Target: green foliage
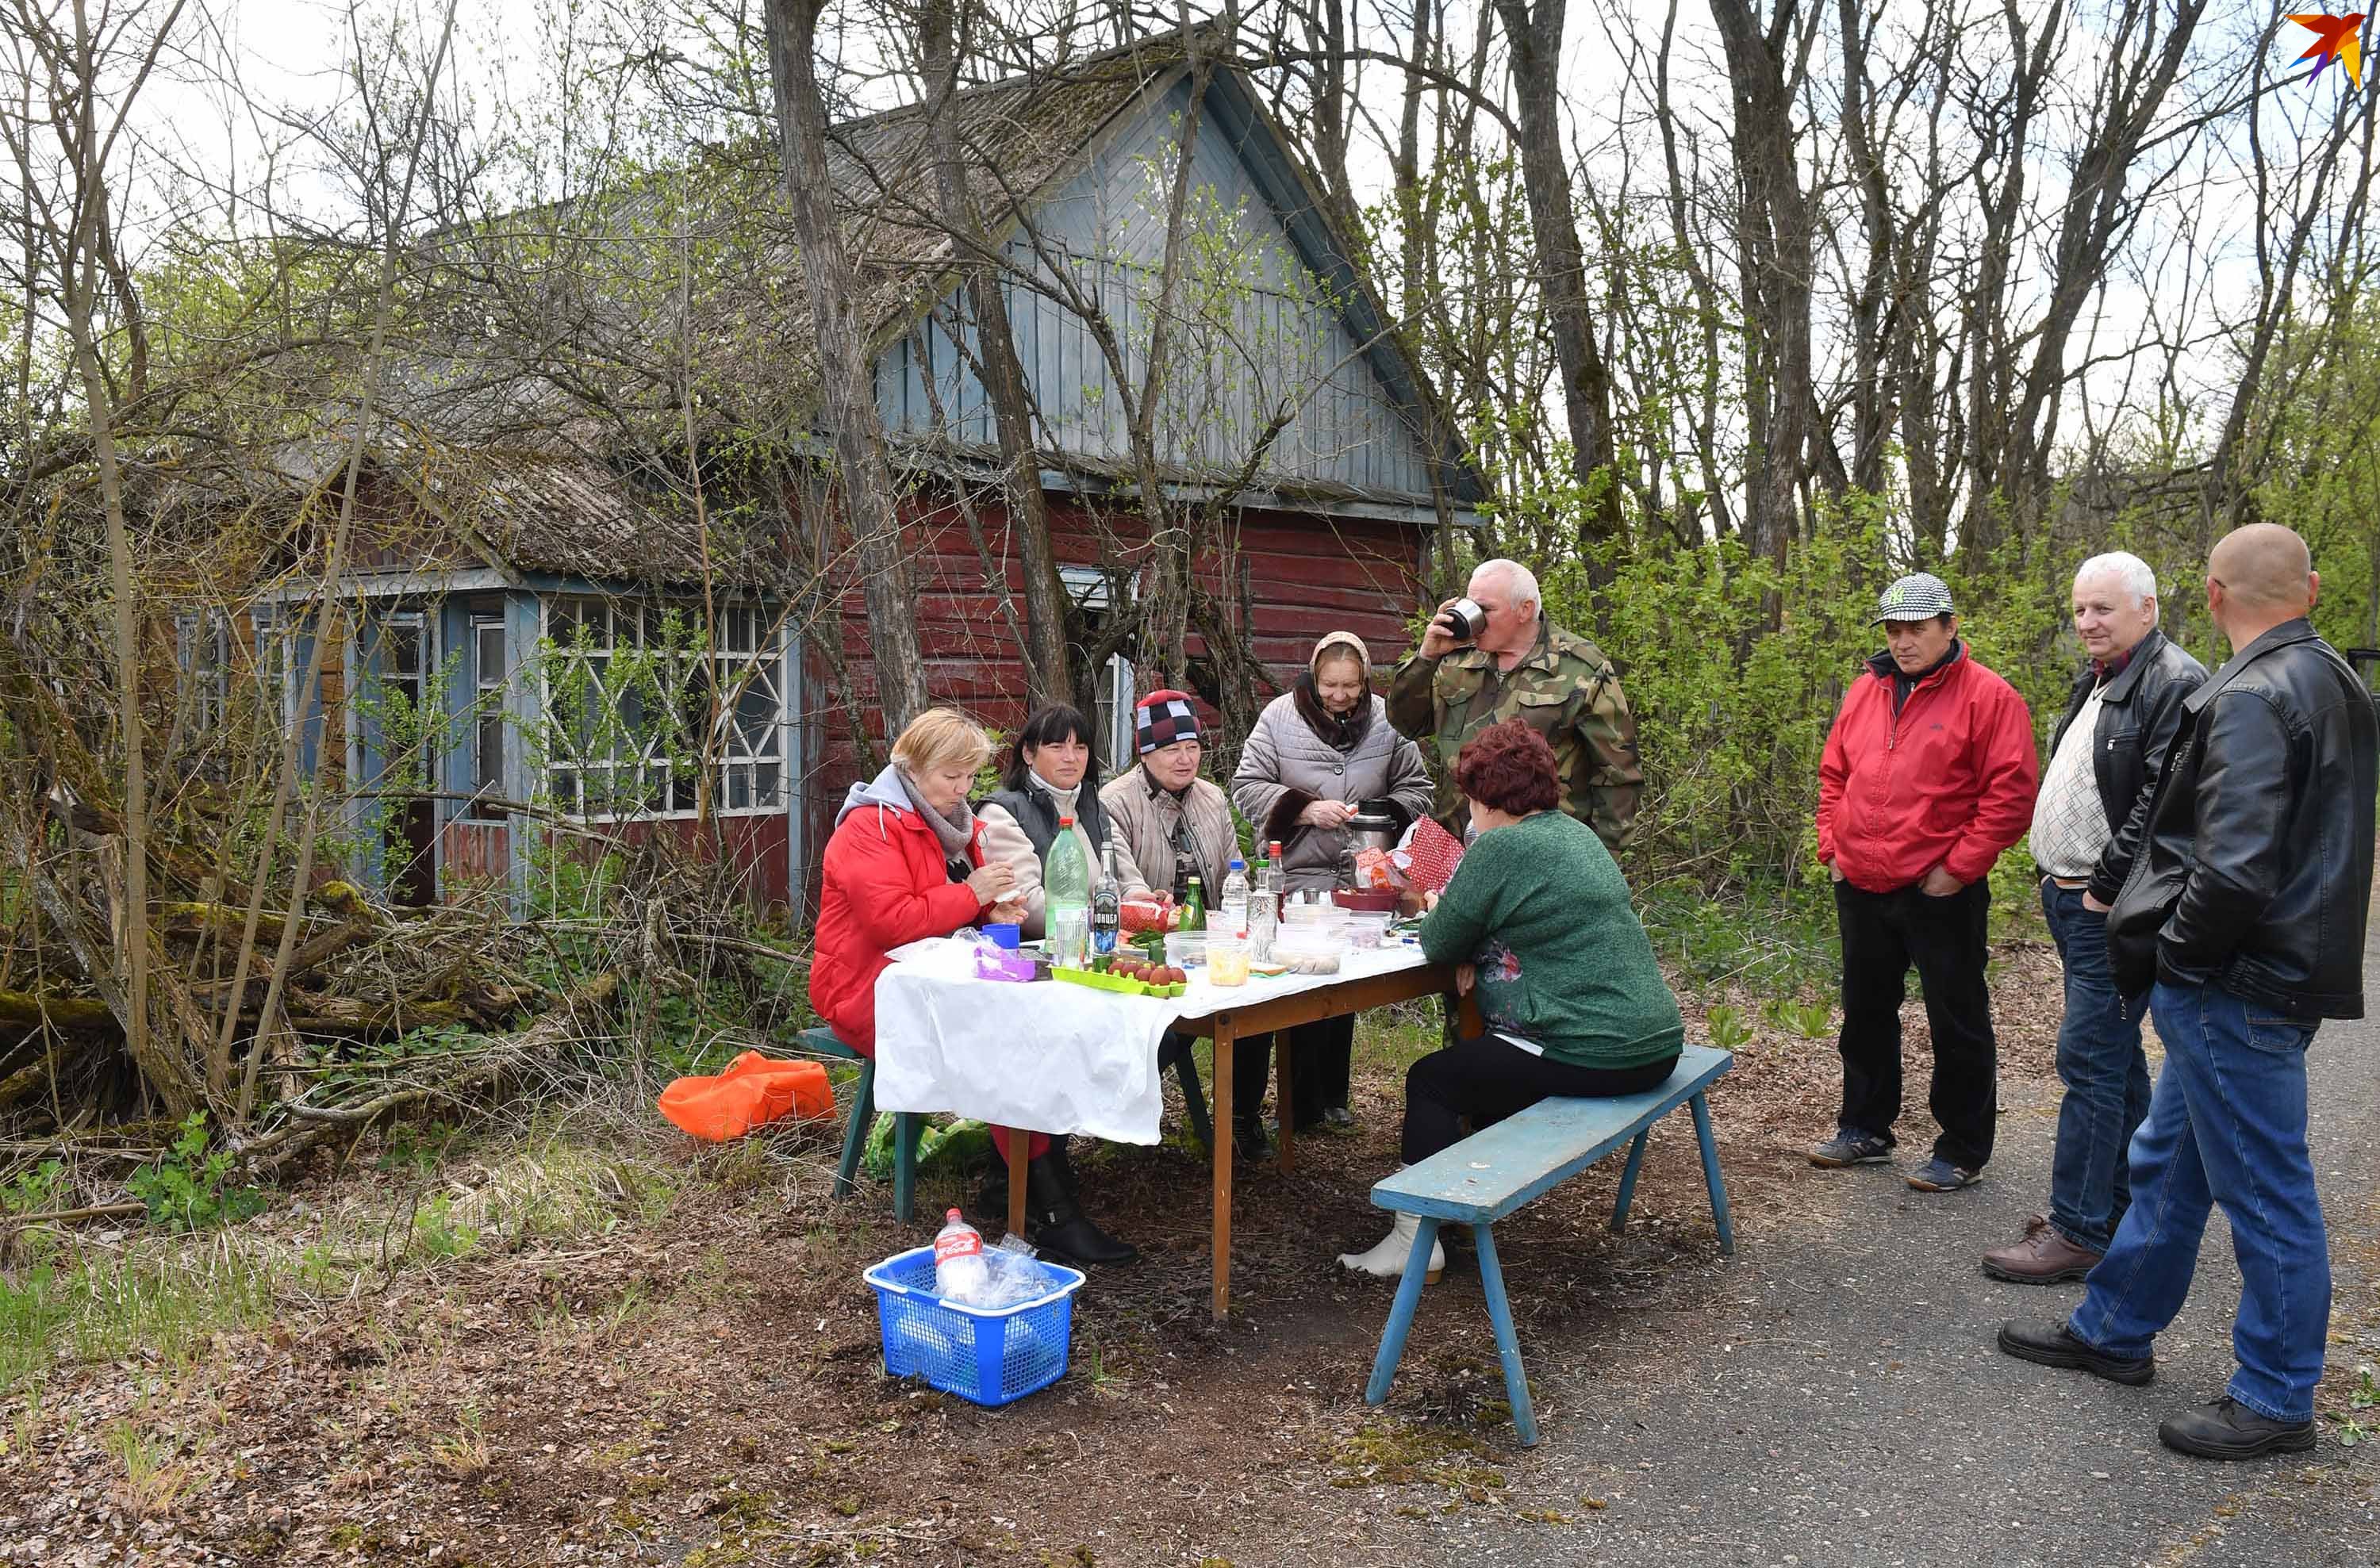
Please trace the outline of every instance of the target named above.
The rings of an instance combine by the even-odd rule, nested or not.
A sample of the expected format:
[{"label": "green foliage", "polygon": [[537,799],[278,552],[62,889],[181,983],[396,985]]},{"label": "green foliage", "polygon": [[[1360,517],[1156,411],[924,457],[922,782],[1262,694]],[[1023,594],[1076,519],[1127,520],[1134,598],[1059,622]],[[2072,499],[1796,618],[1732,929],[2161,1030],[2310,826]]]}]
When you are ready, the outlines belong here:
[{"label": "green foliage", "polygon": [[1833,1008],[1826,1002],[1804,1002],[1785,998],[1773,998],[1763,1005],[1762,1012],[1773,1024],[1805,1040],[1821,1040],[1831,1034]]},{"label": "green foliage", "polygon": [[21,1215],[38,1213],[56,1208],[64,1187],[64,1166],[57,1159],[48,1159],[32,1167],[19,1171],[0,1188],[0,1215]]},{"label": "green foliage", "polygon": [[411,1236],[411,1249],[419,1256],[433,1260],[449,1260],[468,1254],[479,1246],[482,1234],[478,1226],[456,1217],[453,1197],[440,1192],[414,1214]]},{"label": "green foliage", "polygon": [[1730,1053],[1750,1041],[1754,1031],[1742,1010],[1730,1005],[1721,1004],[1707,1008],[1705,1015],[1706,1033],[1711,1044]]},{"label": "green foliage", "polygon": [[225,1147],[209,1151],[205,1112],[196,1110],[183,1123],[174,1143],[157,1164],[132,1174],[126,1186],[146,1207],[151,1222],[180,1231],[193,1231],[243,1220],[261,1211],[265,1205],[264,1195],[251,1187],[226,1185],[235,1156]]}]

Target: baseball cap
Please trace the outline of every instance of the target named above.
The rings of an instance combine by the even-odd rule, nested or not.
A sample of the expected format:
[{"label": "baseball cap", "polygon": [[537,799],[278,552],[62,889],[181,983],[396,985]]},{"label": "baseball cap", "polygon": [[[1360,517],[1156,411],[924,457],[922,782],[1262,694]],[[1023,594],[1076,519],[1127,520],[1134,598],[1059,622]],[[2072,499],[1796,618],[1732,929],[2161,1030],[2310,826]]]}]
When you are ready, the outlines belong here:
[{"label": "baseball cap", "polygon": [[1870,624],[1880,624],[1887,621],[1922,621],[1955,611],[1949,588],[1939,577],[1925,572],[1903,576],[1892,584],[1878,598],[1878,613]]}]

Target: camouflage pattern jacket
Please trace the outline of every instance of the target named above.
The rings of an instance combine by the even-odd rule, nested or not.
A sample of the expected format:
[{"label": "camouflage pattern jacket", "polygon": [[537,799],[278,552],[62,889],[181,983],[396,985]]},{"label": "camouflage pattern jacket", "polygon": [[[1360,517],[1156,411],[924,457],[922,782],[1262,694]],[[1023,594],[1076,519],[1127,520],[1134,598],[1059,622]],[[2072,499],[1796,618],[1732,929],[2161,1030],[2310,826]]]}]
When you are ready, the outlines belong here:
[{"label": "camouflage pattern jacket", "polygon": [[1467,825],[1467,811],[1453,777],[1453,765],[1464,742],[1488,726],[1517,715],[1546,736],[1555,753],[1565,813],[1591,826],[1616,855],[1628,840],[1643,789],[1635,725],[1615,669],[1597,646],[1540,617],[1537,643],[1510,671],[1499,671],[1493,657],[1475,647],[1459,648],[1434,661],[1411,653],[1394,669],[1385,701],[1390,723],[1422,744],[1437,782],[1433,814],[1459,837]]}]

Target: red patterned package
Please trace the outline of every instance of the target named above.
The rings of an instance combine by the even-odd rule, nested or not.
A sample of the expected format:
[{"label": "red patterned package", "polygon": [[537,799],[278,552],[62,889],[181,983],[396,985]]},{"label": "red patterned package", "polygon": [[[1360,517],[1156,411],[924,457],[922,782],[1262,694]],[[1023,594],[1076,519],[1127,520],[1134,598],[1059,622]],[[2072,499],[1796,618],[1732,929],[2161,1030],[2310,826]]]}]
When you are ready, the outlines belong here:
[{"label": "red patterned package", "polygon": [[1463,845],[1430,817],[1418,817],[1390,858],[1406,886],[1426,890],[1442,890],[1463,855]]}]

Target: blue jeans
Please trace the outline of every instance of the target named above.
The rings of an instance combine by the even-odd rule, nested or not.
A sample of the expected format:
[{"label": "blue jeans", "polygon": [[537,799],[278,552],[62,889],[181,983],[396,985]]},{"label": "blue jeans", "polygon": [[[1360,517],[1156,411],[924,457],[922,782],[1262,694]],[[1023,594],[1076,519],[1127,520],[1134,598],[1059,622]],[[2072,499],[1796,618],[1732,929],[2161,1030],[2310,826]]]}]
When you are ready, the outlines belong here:
[{"label": "blue jeans", "polygon": [[2220,1201],[2228,1219],[2242,1285],[2232,1339],[2238,1367],[2226,1391],[2242,1405],[2278,1421],[2310,1420],[2313,1392],[2323,1369],[2331,1291],[2325,1232],[2307,1143],[2306,1053],[2316,1026],[2283,1019],[2216,986],[2188,987],[2157,983],[2150,1005],[2168,1055],[2147,1116],[2130,1150],[2132,1200],[2068,1327],[2077,1337],[2115,1356],[2143,1357],[2187,1297],[2211,1204]]},{"label": "blue jeans", "polygon": [[2055,1228],[2075,1246],[2104,1254],[2131,1200],[2124,1152],[2150,1107],[2151,1083],[2140,1031],[2148,995],[2122,996],[2112,979],[2106,942],[2106,915],[2083,908],[2083,890],[2064,888],[2045,878],[2041,887],[2045,916],[2060,955],[2064,977],[2064,1014],[2058,1041],[2057,1067],[2066,1090],[2060,1107],[2052,1168],[2049,1218]]}]

